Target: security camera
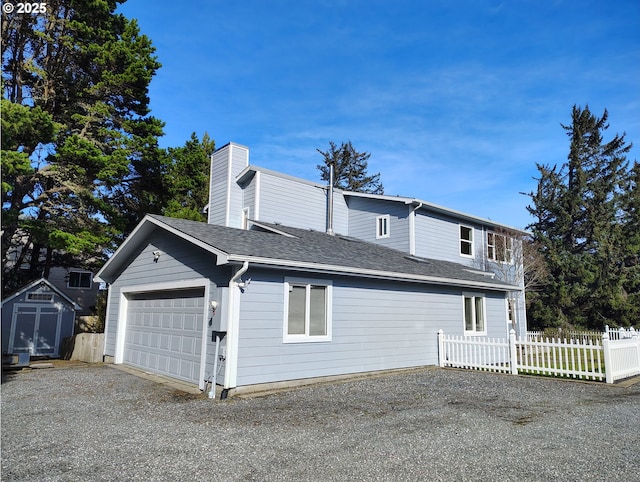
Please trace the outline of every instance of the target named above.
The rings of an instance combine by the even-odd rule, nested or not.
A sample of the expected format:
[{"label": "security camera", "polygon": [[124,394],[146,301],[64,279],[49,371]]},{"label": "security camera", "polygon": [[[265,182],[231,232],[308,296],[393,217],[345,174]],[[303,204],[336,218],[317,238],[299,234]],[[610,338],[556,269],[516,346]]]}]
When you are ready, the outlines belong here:
[{"label": "security camera", "polygon": [[155,256],[160,256],[161,252],[159,250],[153,251],[152,255],[153,254]]},{"label": "security camera", "polygon": [[211,310],[215,312],[218,306],[218,302],[214,300],[213,299],[210,303]]},{"label": "security camera", "polygon": [[157,263],[159,258],[161,254],[161,251],[157,250],[152,252],[154,259],[152,260]]}]

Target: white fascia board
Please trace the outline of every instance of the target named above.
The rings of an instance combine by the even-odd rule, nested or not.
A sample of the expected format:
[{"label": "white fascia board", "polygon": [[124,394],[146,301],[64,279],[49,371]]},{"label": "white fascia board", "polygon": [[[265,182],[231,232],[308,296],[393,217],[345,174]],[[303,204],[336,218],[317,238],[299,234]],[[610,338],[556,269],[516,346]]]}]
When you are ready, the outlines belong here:
[{"label": "white fascia board", "polygon": [[284,231],[278,229],[271,226],[268,226],[256,220],[251,220],[252,224],[268,231],[277,234],[290,238],[295,238],[297,237]]},{"label": "white fascia board", "polygon": [[70,297],[51,283],[48,279],[44,278],[39,278],[24,286],[6,298],[2,300],[1,305],[2,306],[6,305],[5,304],[42,283],[47,285],[52,291],[65,300],[70,304],[73,305],[76,310],[80,309],[79,305],[77,304],[75,300]]},{"label": "white fascia board", "polygon": [[465,221],[478,223],[486,226],[504,229],[522,234],[528,234],[527,231],[498,222],[459,211],[422,200],[418,199],[413,199],[406,202],[408,204],[414,205],[419,205],[421,210],[422,209],[434,211],[448,215]]},{"label": "white fascia board", "polygon": [[112,264],[116,263],[117,259],[131,253],[137,244],[137,237],[144,236],[149,233],[152,227],[158,227],[179,237],[190,243],[216,255],[217,259],[216,265],[226,264],[228,262],[226,253],[210,245],[192,237],[148,215],[146,215],[143,219],[99,271],[94,277],[94,281],[101,282],[109,282],[101,277],[104,273],[108,271]]},{"label": "white fascia board", "polygon": [[505,292],[521,289],[511,285],[499,285],[475,281],[460,280],[431,276],[415,275],[399,272],[393,272],[315,263],[308,263],[296,261],[249,256],[245,256],[229,255],[228,262],[241,262],[248,261],[253,267],[262,266],[271,268],[278,267],[286,268],[295,270],[319,272],[330,274],[352,275],[373,278],[400,281],[424,283],[476,288]]},{"label": "white fascia board", "polygon": [[143,233],[149,230],[148,223],[153,220],[147,214],[143,219],[134,229],[102,267],[94,277],[94,281],[101,282],[108,282],[106,279],[102,278],[103,273],[108,272],[108,269],[116,262],[115,260],[121,256],[125,255],[130,251],[135,244],[134,240],[138,235],[139,231]]},{"label": "white fascia board", "polygon": [[[254,165],[249,165],[241,172],[236,177],[236,182],[241,183],[246,181],[251,178],[254,174],[260,172],[275,177],[315,187],[320,189],[327,190],[329,185],[315,182],[289,175]],[[334,192],[347,192],[336,188],[334,188]]]},{"label": "white fascia board", "polygon": [[429,202],[420,199],[400,196],[383,195],[345,191],[343,195],[349,196],[366,198],[397,202],[401,202],[405,204],[419,206],[420,209],[435,211],[444,214],[463,220],[477,223],[488,226],[492,226],[509,230],[523,234],[529,234],[527,231],[498,222],[466,213]]},{"label": "white fascia board", "polygon": [[228,254],[207,243],[201,241],[160,221],[153,218],[148,219],[159,227],[183,239],[188,242],[201,248],[217,256],[217,265],[227,264],[228,260]]}]

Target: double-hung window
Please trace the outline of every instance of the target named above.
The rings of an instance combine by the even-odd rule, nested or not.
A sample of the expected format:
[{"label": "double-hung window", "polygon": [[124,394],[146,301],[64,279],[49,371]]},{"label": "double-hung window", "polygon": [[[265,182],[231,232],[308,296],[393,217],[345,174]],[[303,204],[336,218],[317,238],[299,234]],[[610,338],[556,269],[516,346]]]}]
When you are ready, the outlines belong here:
[{"label": "double-hung window", "polygon": [[390,215],[383,215],[376,218],[376,238],[378,239],[382,238],[386,238],[390,236]]},{"label": "double-hung window", "polygon": [[485,300],[484,296],[476,294],[464,293],[463,298],[464,326],[465,335],[486,335]]},{"label": "double-hung window", "polygon": [[487,258],[494,261],[508,263],[512,262],[512,254],[513,250],[512,245],[512,239],[506,236],[490,232],[487,232]]},{"label": "double-hung window", "polygon": [[473,228],[468,226],[460,225],[460,254],[464,256],[473,257]]},{"label": "double-hung window", "polygon": [[332,285],[330,281],[316,280],[309,280],[293,278],[286,278],[285,283],[283,342],[287,343],[327,341],[331,341],[331,313]]}]

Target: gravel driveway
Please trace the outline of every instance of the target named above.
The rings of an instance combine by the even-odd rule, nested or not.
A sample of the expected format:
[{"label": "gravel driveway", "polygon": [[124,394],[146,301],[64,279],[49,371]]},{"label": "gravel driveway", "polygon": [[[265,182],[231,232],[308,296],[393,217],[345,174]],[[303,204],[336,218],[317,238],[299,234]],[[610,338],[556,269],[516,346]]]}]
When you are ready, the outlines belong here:
[{"label": "gravel driveway", "polygon": [[441,369],[431,369],[304,388],[251,399],[231,399],[221,402],[177,391],[105,365],[68,366],[19,372],[2,384],[2,480],[223,480],[342,480],[625,480],[640,480],[640,383],[621,386]]}]

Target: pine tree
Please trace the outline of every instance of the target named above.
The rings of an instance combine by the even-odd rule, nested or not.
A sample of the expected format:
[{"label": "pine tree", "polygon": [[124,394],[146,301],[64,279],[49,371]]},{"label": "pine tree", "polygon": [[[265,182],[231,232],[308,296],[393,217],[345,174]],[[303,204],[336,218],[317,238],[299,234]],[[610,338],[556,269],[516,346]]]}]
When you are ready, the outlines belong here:
[{"label": "pine tree", "polygon": [[[31,278],[46,274],[51,266],[73,265],[92,268],[100,264],[122,239],[122,230],[126,224],[120,203],[123,182],[135,175],[136,164],[151,162],[158,138],[162,133],[162,123],[149,115],[148,85],[159,66],[150,40],[140,33],[136,22],[115,13],[118,0],[49,0],[46,14],[3,14],[2,29],[3,57],[3,97],[9,104],[3,103],[3,130],[19,133],[17,137],[24,139],[29,131],[29,120],[44,113],[55,128],[55,136],[51,135],[51,128],[41,122],[29,142],[2,144],[12,155],[2,155],[2,168],[17,173],[3,187],[2,245],[3,251],[3,288],[5,292]],[[20,154],[28,152],[29,166]]]},{"label": "pine tree", "polygon": [[380,178],[380,173],[373,175],[367,175],[368,161],[372,154],[366,152],[360,153],[353,148],[351,141],[342,144],[339,148],[334,142],[330,141],[329,151],[316,150],[324,157],[324,164],[316,165],[321,173],[321,179],[326,182],[329,182],[330,172],[330,166],[334,165],[334,187],[349,191],[377,194],[383,194],[384,190]]},{"label": "pine tree", "polygon": [[604,324],[617,325],[624,318],[623,260],[627,250],[620,214],[629,172],[626,156],[632,146],[626,143],[624,135],[617,135],[606,143],[602,136],[608,128],[606,109],[599,119],[586,108],[573,107],[571,125],[563,126],[570,140],[568,160],[561,168],[539,165],[538,190],[529,194],[533,203],[527,210],[537,219],[530,227],[546,261],[549,277],[542,291],[532,296],[529,314],[539,326],[555,326],[566,323],[593,328],[602,328]]},{"label": "pine tree", "polygon": [[210,157],[216,147],[214,141],[205,133],[201,142],[193,132],[190,139],[183,147],[168,149],[171,160],[170,167],[166,177],[167,192],[169,197],[163,213],[168,216],[199,221],[207,221],[203,210],[208,202],[209,185]]}]

